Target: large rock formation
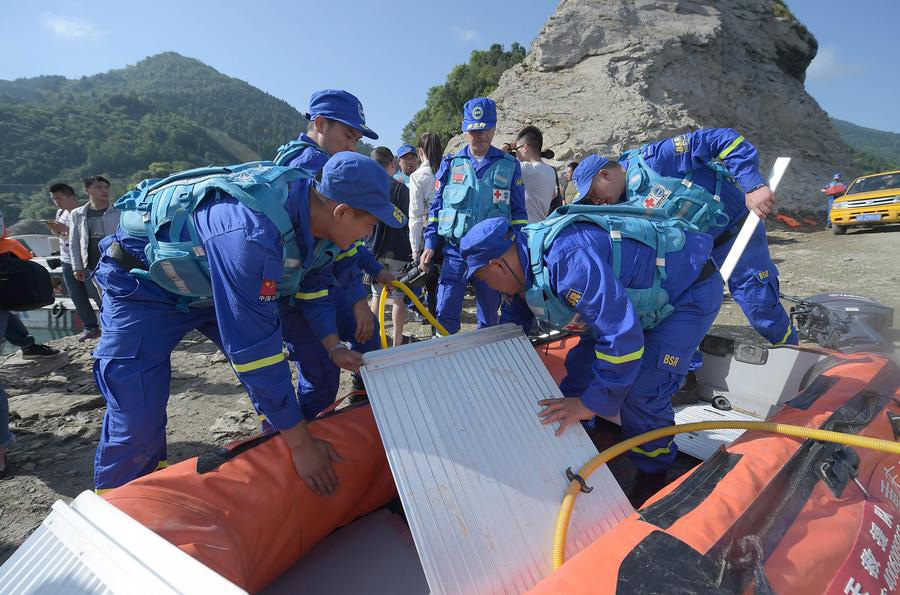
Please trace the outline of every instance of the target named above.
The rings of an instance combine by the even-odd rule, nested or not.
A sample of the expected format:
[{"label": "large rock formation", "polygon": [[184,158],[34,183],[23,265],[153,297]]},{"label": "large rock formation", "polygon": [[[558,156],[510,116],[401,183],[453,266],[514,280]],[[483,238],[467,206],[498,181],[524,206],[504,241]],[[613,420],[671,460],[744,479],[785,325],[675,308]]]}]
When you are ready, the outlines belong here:
[{"label": "large rock formation", "polygon": [[545,132],[545,147],[554,150],[560,163],[595,152],[617,156],[621,150],[699,128],[731,126],[759,147],[764,174],[779,154],[795,158],[778,192],[780,207],[817,209],[825,205],[818,191],[835,171],[848,171],[849,153],[824,112],[804,89],[805,71],[817,52],[816,38],[777,0],[563,0],[534,42],[525,61],[504,73],[492,97],[498,102],[499,118],[496,146],[511,137],[524,125],[535,124]]}]

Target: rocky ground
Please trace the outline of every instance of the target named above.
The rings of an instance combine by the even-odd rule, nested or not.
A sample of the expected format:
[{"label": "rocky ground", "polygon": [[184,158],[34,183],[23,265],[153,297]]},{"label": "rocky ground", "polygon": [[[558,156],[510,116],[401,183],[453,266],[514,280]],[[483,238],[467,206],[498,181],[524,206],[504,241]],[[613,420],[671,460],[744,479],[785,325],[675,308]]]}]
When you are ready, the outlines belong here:
[{"label": "rocky ground", "polygon": [[[37,377],[26,377],[27,369],[17,365],[15,354],[0,365],[0,377],[10,397],[11,425],[17,440],[10,453],[12,471],[0,484],[0,563],[39,525],[56,499],[70,500],[84,490],[91,490],[91,465],[105,407],[91,376],[91,344],[78,344],[72,336],[52,343],[68,355],[68,364]],[[800,296],[829,291],[847,291],[872,297],[900,310],[900,264],[897,259],[898,229],[855,231],[840,237],[827,232],[805,233],[778,230],[770,232],[771,251],[780,269],[783,292]],[[252,434],[258,428],[254,412],[225,359],[211,343],[191,334],[178,347],[172,357],[172,378],[168,428],[169,462],[180,461],[234,439]],[[748,328],[737,305],[726,300],[713,331],[758,342],[755,333]],[[409,323],[406,333],[425,338],[429,333],[428,326]],[[474,320],[470,303],[464,325],[470,329]],[[345,376],[341,393],[349,390],[349,379]]]}]

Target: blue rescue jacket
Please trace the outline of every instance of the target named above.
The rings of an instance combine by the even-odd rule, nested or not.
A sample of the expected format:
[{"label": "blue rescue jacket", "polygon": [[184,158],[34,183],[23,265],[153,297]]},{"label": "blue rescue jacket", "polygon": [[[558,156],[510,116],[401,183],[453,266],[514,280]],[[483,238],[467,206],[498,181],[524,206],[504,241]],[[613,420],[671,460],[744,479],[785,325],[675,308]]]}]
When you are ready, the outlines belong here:
[{"label": "blue rescue jacket", "polygon": [[544,254],[562,230],[577,223],[588,223],[600,226],[607,231],[612,241],[611,264],[613,274],[619,279],[622,271],[622,240],[636,240],[655,251],[656,263],[652,284],[644,288],[625,288],[635,310],[642,328],[653,328],[673,311],[667,291],[661,287],[667,277],[666,262],[668,253],[682,250],[685,243],[685,234],[679,223],[671,219],[665,210],[626,206],[569,205],[558,209],[544,221],[525,226],[524,231],[528,238],[529,267],[533,282],[524,295],[527,304],[537,318],[555,328],[578,330],[577,314],[573,307],[556,296],[550,282],[550,273],[544,263]]}]

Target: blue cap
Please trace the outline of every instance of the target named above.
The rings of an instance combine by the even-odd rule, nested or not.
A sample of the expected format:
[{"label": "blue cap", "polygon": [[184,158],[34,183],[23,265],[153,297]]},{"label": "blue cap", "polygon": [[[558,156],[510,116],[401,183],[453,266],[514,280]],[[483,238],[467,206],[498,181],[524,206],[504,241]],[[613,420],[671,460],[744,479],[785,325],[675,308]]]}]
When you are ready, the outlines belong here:
[{"label": "blue cap", "polygon": [[495,102],[487,98],[475,98],[466,102],[464,106],[464,116],[461,131],[483,130],[492,128],[496,126],[497,119],[496,106]]},{"label": "blue cap", "polygon": [[840,173],[836,173],[835,175],[834,173],[833,179],[837,179],[842,177],[842,174]]},{"label": "blue cap", "polygon": [[492,260],[499,258],[513,245],[513,234],[510,234],[510,221],[504,217],[497,217],[484,220],[471,228],[462,239],[460,245],[460,253],[468,268],[467,279],[471,277],[477,270],[486,265]]},{"label": "blue cap", "polygon": [[581,161],[574,171],[572,177],[576,185],[577,193],[577,197],[573,202],[576,204],[582,202],[589,192],[595,175],[605,166],[609,163],[609,159],[598,155],[591,155]]},{"label": "blue cap", "polygon": [[375,160],[352,151],[343,151],[330,158],[323,168],[321,181],[317,183],[316,190],[329,199],[367,212],[375,216],[387,225],[394,228],[400,228],[407,222],[403,212],[390,202],[390,178],[384,168]]},{"label": "blue cap", "polygon": [[366,126],[363,107],[360,101],[353,95],[343,90],[333,89],[324,89],[311,94],[307,119],[311,120],[320,115],[326,118],[335,120],[362,132],[368,138],[377,139],[378,135]]},{"label": "blue cap", "polygon": [[416,148],[409,144],[402,144],[397,150],[397,158],[400,158],[410,153],[416,154]]}]

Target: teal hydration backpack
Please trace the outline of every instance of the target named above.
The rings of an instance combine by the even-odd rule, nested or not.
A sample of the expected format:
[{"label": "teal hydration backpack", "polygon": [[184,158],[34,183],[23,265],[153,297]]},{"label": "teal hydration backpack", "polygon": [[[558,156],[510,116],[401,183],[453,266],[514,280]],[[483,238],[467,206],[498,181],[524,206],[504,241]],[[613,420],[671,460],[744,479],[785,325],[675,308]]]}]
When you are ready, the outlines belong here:
[{"label": "teal hydration backpack", "polygon": [[[276,225],[281,235],[283,250],[283,271],[277,290],[279,296],[295,292],[304,273],[292,223],[284,205],[289,193],[288,183],[310,176],[299,169],[278,166],[271,162],[262,161],[224,167],[207,167],[181,172],[162,179],[145,179],[133,190],[116,201],[115,207],[122,211],[120,225],[129,235],[148,239],[145,252],[149,266],[147,271],[136,269],[130,273],[150,280],[171,292],[189,299],[191,303],[212,297],[208,260],[193,221],[193,212],[209,193],[219,190],[233,197],[247,207],[266,216]],[[158,236],[161,229],[169,224],[168,241],[163,241]],[[190,240],[179,241],[185,228]]]},{"label": "teal hydration backpack", "polygon": [[307,148],[312,148],[327,155],[324,150],[316,144],[305,141],[299,139],[295,139],[279,147],[273,163],[280,166],[287,166]]},{"label": "teal hydration backpack", "polygon": [[730,220],[721,201],[721,189],[723,180],[733,180],[727,169],[720,163],[713,161],[705,165],[716,173],[716,187],[715,194],[711,194],[706,188],[692,182],[693,171],[689,171],[683,178],[661,176],[644,161],[644,147],[626,152],[618,160],[628,159],[629,163],[626,174],[626,205],[663,210],[671,219],[688,224],[702,232],[706,231],[713,227],[722,227],[728,224]]},{"label": "teal hydration backpack", "polygon": [[578,323],[576,311],[557,297],[551,289],[549,272],[544,265],[543,256],[559,233],[569,226],[578,223],[588,223],[597,225],[608,231],[612,242],[612,270],[618,279],[621,271],[621,241],[626,238],[638,241],[656,250],[656,267],[652,287],[640,289],[625,288],[644,329],[653,328],[674,311],[667,292],[661,287],[661,282],[666,279],[666,255],[670,252],[681,250],[685,242],[684,229],[663,210],[624,205],[567,205],[559,208],[547,220],[525,226],[524,231],[527,235],[529,266],[534,278],[532,285],[526,292],[525,299],[529,307],[538,319],[556,328],[581,331],[583,326]]},{"label": "teal hydration backpack", "polygon": [[449,166],[449,179],[442,193],[442,208],[438,215],[438,234],[456,245],[472,226],[486,219],[496,217],[510,218],[510,199],[516,162],[511,155],[505,153],[492,164],[479,180],[467,156],[457,156],[451,160]]}]

